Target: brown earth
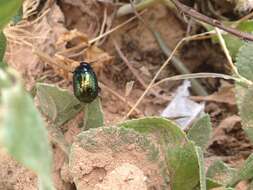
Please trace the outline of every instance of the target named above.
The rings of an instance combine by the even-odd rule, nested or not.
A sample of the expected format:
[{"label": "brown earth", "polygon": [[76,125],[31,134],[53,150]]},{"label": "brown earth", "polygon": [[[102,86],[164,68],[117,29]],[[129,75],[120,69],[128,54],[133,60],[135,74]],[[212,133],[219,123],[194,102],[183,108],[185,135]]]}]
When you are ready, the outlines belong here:
[{"label": "brown earth", "polygon": [[[136,153],[136,145],[128,145],[128,147],[120,147],[119,150],[128,150],[114,157],[112,149],[107,147],[102,135],[96,136],[97,140],[105,146],[103,152],[99,149],[92,151],[88,150],[74,138],[81,131],[76,124],[81,122],[81,117],[62,127],[68,144],[74,142],[73,150],[76,154],[68,167],[66,156],[57,144],[52,143],[54,150],[54,179],[57,190],[75,190],[76,186],[80,189],[90,189],[103,190],[111,188],[117,189],[126,187],[127,184],[130,189],[147,189],[151,186],[158,186],[162,183],[157,173],[147,173],[151,171],[157,171],[157,168],[144,159],[144,153]],[[104,65],[96,70],[99,80],[124,97],[127,82],[134,81],[134,85],[126,101],[135,103],[145,89],[129,68],[121,59],[115,50],[113,43],[115,41],[145,84],[148,84],[166,59],[149,30],[140,21],[136,20],[106,38],[99,47],[113,57],[113,62]],[[206,101],[205,111],[210,114],[214,130],[214,134],[206,154],[207,159],[220,158],[237,168],[252,151],[253,147],[243,132],[236,106],[232,83],[216,79],[201,80],[201,82],[211,95]],[[56,45],[59,38],[66,31],[76,29],[85,34],[91,39],[98,35],[103,18],[103,12],[107,6],[109,24],[113,21],[114,27],[128,18],[113,18],[113,7],[92,1],[78,1],[62,0],[53,4],[48,14],[37,23],[27,28],[37,38],[33,40],[33,44],[41,50],[51,55],[63,49],[63,46]],[[71,90],[71,82],[59,74],[59,72],[33,54],[30,47],[17,44],[11,40],[9,44],[6,58],[9,64],[18,70],[23,76],[27,89],[31,89],[37,80],[43,77],[45,82],[56,84]],[[177,54],[191,72],[210,72],[229,73],[226,60],[218,46],[211,44],[209,40],[186,43]],[[174,48],[177,43],[186,35],[187,25],[170,10],[159,4],[142,15],[146,22],[152,24],[155,29],[160,32],[169,48]],[[0,190],[29,190],[36,189],[36,178],[34,174],[17,163],[3,151],[1,151],[0,167],[1,171],[0,184]],[[130,117],[138,117],[142,115],[159,115],[169,102],[164,96],[170,96],[172,92],[181,82],[171,82],[160,86],[157,91],[162,97],[149,93],[138,108],[141,112]],[[107,91],[103,90],[101,96],[106,124],[113,124],[121,121],[129,110],[125,102],[120,100]],[[179,73],[171,65],[166,67],[157,80]],[[146,175],[158,177],[147,183]],[[243,183],[238,185],[238,189],[245,189]],[[82,56],[78,56],[75,61],[83,60]],[[75,46],[74,42],[66,46]],[[119,183],[115,183],[116,176]],[[225,85],[226,90],[222,90]]]}]

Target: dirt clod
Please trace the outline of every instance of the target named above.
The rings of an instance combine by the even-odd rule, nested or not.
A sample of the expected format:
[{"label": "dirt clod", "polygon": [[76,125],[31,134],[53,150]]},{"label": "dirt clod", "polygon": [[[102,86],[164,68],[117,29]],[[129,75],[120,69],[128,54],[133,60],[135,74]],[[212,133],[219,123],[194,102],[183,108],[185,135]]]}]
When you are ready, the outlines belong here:
[{"label": "dirt clod", "polygon": [[151,157],[153,151],[157,151],[155,147],[149,140],[133,131],[125,129],[120,129],[113,127],[105,128],[90,130],[86,132],[82,132],[73,143],[71,150],[69,169],[69,173],[77,187],[77,190],[85,189],[90,190],[94,189],[99,190],[113,189],[116,190],[124,189],[128,190],[141,189],[139,190],[152,189],[153,186],[160,190],[167,185],[165,180],[162,175],[160,167],[163,163],[162,156]]}]

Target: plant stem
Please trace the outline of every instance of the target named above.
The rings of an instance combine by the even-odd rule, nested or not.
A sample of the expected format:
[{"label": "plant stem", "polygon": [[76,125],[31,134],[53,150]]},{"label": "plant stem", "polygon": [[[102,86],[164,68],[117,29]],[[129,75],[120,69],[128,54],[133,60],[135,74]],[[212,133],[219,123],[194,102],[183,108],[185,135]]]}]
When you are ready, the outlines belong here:
[{"label": "plant stem", "polygon": [[172,1],[176,7],[184,13],[195,19],[199,21],[201,21],[210,25],[216,27],[225,31],[235,36],[245,40],[253,41],[253,35],[249,33],[240,31],[231,27],[226,26],[220,21],[209,17],[205,15],[200,13],[194,9],[185,5],[177,0],[164,0],[162,1],[166,4],[171,4]]},{"label": "plant stem", "polygon": [[[172,65],[173,65],[180,74],[190,74],[190,72],[186,66],[175,56],[173,56],[171,60]],[[207,96],[208,94],[204,87],[195,79],[190,79],[192,86],[192,88],[195,93],[196,94],[200,96]],[[159,33],[159,32],[154,31],[156,32],[152,33],[154,34],[155,38],[161,49],[164,53],[168,58],[171,53],[171,51],[163,41]]]},{"label": "plant stem", "polygon": [[[171,51],[164,42],[159,32],[158,32],[147,22],[143,19],[136,9],[136,8],[132,0],[130,0],[130,3],[133,11],[137,17],[143,24],[151,33],[154,37],[160,48],[167,57],[169,57],[171,53]],[[171,60],[172,65],[173,65],[180,74],[189,74],[190,72],[186,66],[175,56],[173,56]],[[191,80],[192,86],[192,88],[195,93],[196,94],[202,96],[207,96],[208,94],[205,89],[197,80],[193,79]]]},{"label": "plant stem", "polygon": [[248,87],[248,83],[244,83],[246,82],[240,78],[235,77],[228,75],[216,73],[195,73],[191,74],[177,75],[172,77],[166,78],[163,79],[153,85],[152,84],[152,88],[165,82],[170,81],[180,80],[189,79],[206,78],[221,78],[227,80],[232,80],[236,82],[242,86],[247,87]]},{"label": "plant stem", "polygon": [[232,70],[234,75],[239,78],[240,78],[246,82],[250,85],[252,84],[252,81],[249,80],[240,75],[237,68],[234,64],[231,56],[230,55],[229,51],[226,45],[226,43],[223,37],[219,28],[215,27],[215,30],[217,34],[219,41],[224,52],[230,66]]},{"label": "plant stem", "polygon": [[128,118],[132,113],[135,109],[140,103],[148,92],[153,85],[155,81],[158,77],[163,69],[169,64],[172,58],[178,49],[183,43],[194,39],[200,37],[205,36],[213,33],[211,32],[207,32],[203,33],[191,36],[186,37],[180,40],[174,49],[171,53],[167,60],[166,60],[157,72],[153,79],[151,81],[146,89],[143,93],[139,98],[135,104],[132,108],[123,119],[124,120]]},{"label": "plant stem", "polygon": [[[161,2],[161,0],[144,0],[139,3],[134,5],[134,6],[137,11],[140,11],[144,9],[152,6]],[[124,5],[118,9],[117,13],[117,17],[119,17],[124,16],[129,14],[134,13],[133,9],[131,4],[127,4],[125,5]]]},{"label": "plant stem", "polygon": [[90,103],[85,104],[84,112],[85,110],[84,125],[83,130],[87,130],[91,128],[95,128],[102,127],[104,124],[104,118],[101,104],[100,99],[100,97],[97,97],[95,100]]}]

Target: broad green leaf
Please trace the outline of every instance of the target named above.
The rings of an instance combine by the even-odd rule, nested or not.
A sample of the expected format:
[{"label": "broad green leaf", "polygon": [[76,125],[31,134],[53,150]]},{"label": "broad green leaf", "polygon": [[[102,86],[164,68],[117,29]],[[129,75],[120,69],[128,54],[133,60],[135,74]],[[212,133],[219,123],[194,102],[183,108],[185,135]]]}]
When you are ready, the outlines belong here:
[{"label": "broad green leaf", "polygon": [[[252,91],[253,93],[253,88],[252,86],[247,89],[247,88],[236,85],[236,92],[237,104],[239,109],[239,113],[242,119],[243,128],[251,140],[253,141],[253,107],[252,109],[253,104],[252,102],[253,98]],[[240,52],[238,53],[236,65],[240,74],[246,78],[252,81],[253,81],[253,63],[252,65],[253,57],[253,43],[246,43],[240,50]]]},{"label": "broad green leaf", "polygon": [[23,12],[22,5],[18,10],[16,14],[12,17],[12,23],[15,25],[22,20],[23,14]]},{"label": "broad green leaf", "polygon": [[37,95],[39,102],[39,107],[42,113],[46,116],[53,122],[55,126],[59,126],[65,123],[76,116],[81,111],[83,107],[77,99],[68,91],[60,88],[53,85],[41,83],[37,83]]},{"label": "broad green leaf", "polygon": [[190,190],[192,189],[199,184],[199,171],[198,158],[196,153],[194,144],[190,142],[189,142],[174,148],[168,148],[167,152],[167,156],[166,160],[169,168],[169,173],[171,181],[171,189],[176,190]]},{"label": "broad green leaf", "polygon": [[206,177],[206,181],[207,189],[210,190],[214,188],[221,187],[224,185],[218,183],[218,182],[213,181],[211,178]]},{"label": "broad green leaf", "polygon": [[[216,189],[215,190],[223,190],[225,187],[223,185],[219,184],[216,182],[215,182],[211,179],[206,177],[206,189],[209,190],[213,190],[215,189],[213,188],[218,188]],[[199,184],[192,190],[200,190],[200,184]],[[220,189],[217,187],[222,187],[222,189]]]},{"label": "broad green leaf", "polygon": [[152,136],[152,139],[156,139],[158,143],[162,145],[166,153],[166,160],[168,167],[169,173],[169,177],[171,181],[171,189],[176,190],[188,190],[193,188],[198,185],[199,181],[199,170],[197,154],[195,150],[195,147],[192,142],[189,142],[184,132],[173,122],[164,118],[158,117],[149,117],[145,118],[137,119],[127,121],[122,123],[117,126],[121,127],[130,128],[135,130],[148,136]]},{"label": "broad green leaf", "polygon": [[9,87],[11,85],[11,81],[10,77],[6,74],[4,70],[0,68],[0,91],[4,88]]},{"label": "broad green leaf", "polygon": [[253,154],[251,154],[240,169],[239,170],[234,176],[229,184],[229,186],[234,186],[239,182],[242,180],[248,180],[253,178]]},{"label": "broad green leaf", "polygon": [[7,65],[5,62],[1,61],[0,62],[0,69],[4,69],[8,66]]},{"label": "broad green leaf", "polygon": [[[227,34],[223,35],[224,39],[229,50],[233,58],[236,58],[237,54],[239,50],[245,43],[245,41],[241,39],[230,34]],[[241,31],[248,32],[248,33],[252,33],[253,31],[253,22],[252,20],[249,20],[242,22],[235,28]]]},{"label": "broad green leaf", "polygon": [[252,65],[253,57],[253,43],[251,42],[247,42],[249,43],[245,43],[245,44],[240,50],[237,56],[236,62],[236,66],[240,74],[246,78],[252,81],[253,81],[253,63]]},{"label": "broad green leaf", "polygon": [[[37,173],[42,186],[42,190],[52,190],[54,189],[51,178],[52,155],[50,146],[48,141],[46,129],[44,128],[42,119],[37,111],[32,99],[26,92],[23,88],[20,82],[19,83],[20,79],[15,77],[17,74],[15,76],[11,77],[15,84],[9,85],[1,89],[1,103],[0,107],[1,111],[0,124],[0,142],[2,146],[4,146],[13,157],[20,162]],[[1,72],[0,75],[3,74],[8,75],[5,73]],[[9,78],[8,77],[0,77],[0,78]]]},{"label": "broad green leaf", "polygon": [[231,168],[226,164],[222,161],[220,160],[216,160],[218,161],[213,162],[211,166],[208,168],[206,176],[214,182],[217,182],[215,183],[220,184],[226,186],[232,178],[235,173],[235,170]]},{"label": "broad green leaf", "polygon": [[0,30],[4,29],[3,28],[17,12],[20,7],[21,7],[22,1],[23,0],[0,0]]},{"label": "broad green leaf", "polygon": [[226,43],[226,45],[233,59],[237,57],[236,56],[240,48],[243,46],[245,42],[242,40],[236,37],[231,35],[232,34],[225,34],[227,35],[223,35],[223,37]]},{"label": "broad green leaf", "polygon": [[239,25],[237,26],[237,30],[238,29],[245,32],[253,32],[253,21],[251,20],[246,20],[244,21],[239,23]]},{"label": "broad green leaf", "polygon": [[195,147],[198,159],[199,170],[200,184],[200,190],[205,190],[207,189],[206,182],[206,176],[205,171],[204,158],[202,150],[202,148],[197,146]]},{"label": "broad green leaf", "polygon": [[235,84],[235,94],[237,106],[240,112],[243,101],[244,97],[248,90],[248,87],[245,87],[240,85],[236,83]]},{"label": "broad green leaf", "polygon": [[186,136],[184,132],[173,122],[164,118],[160,117],[145,117],[147,118],[136,119],[130,120],[117,125],[119,126],[127,128],[131,128],[141,133],[148,134],[152,134],[157,137],[158,142],[166,144],[166,146],[176,146],[181,144],[186,141]]},{"label": "broad green leaf", "polygon": [[85,105],[85,112],[84,125],[84,129],[89,130],[87,129],[94,128],[100,127],[104,125],[104,121],[102,108],[101,104],[100,99],[98,96],[94,101],[90,103]]},{"label": "broad green leaf", "polygon": [[212,131],[212,127],[209,115],[207,114],[206,114],[195,123],[193,125],[189,130],[187,135],[189,139],[190,140],[194,141],[196,145],[200,147],[204,150],[206,147],[211,136]]},{"label": "broad green leaf", "polygon": [[[232,58],[236,58],[237,54],[238,53],[240,48],[245,44],[245,41],[228,33],[222,35],[226,43],[228,49],[232,57]],[[251,33],[253,32],[253,22],[252,20],[249,20],[242,22],[237,25],[236,29],[242,31],[246,32]],[[205,28],[210,31],[215,29],[214,28],[214,27],[204,24]],[[213,43],[218,43],[219,41],[217,36],[213,36],[212,39]],[[234,24],[236,22],[225,22],[224,24],[228,26],[230,26]]]},{"label": "broad green leaf", "polygon": [[244,130],[247,135],[251,141],[252,143],[253,141],[253,128],[251,127],[243,127]]},{"label": "broad green leaf", "polygon": [[[3,60],[6,48],[6,38],[3,32],[0,31],[0,62]],[[0,69],[2,67],[0,64]]]},{"label": "broad green leaf", "polygon": [[[249,89],[245,90],[246,92],[244,96],[239,98],[241,98],[241,100],[238,105],[239,109],[239,113],[241,117],[243,126],[243,128],[248,136],[251,140],[252,142],[253,140],[253,86],[250,86]],[[238,90],[237,93],[239,93]],[[239,89],[238,87],[237,89]],[[241,90],[243,90],[242,88]]]}]

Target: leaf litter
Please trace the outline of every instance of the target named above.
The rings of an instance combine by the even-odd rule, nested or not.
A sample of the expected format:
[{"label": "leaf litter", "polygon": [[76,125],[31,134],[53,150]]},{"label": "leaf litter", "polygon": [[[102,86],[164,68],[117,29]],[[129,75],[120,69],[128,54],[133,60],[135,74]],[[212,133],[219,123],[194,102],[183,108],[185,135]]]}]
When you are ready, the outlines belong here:
[{"label": "leaf litter", "polygon": [[[73,59],[69,60],[56,55],[60,52],[75,46],[80,45],[80,41],[77,41],[73,38],[80,37],[71,30],[75,28],[83,35],[83,39],[82,43],[95,37],[100,32],[103,10],[106,6],[111,16],[113,15],[113,9],[107,4],[90,1],[75,1],[63,0],[58,6],[55,2],[50,8],[50,11],[37,23],[31,26],[28,26],[24,29],[31,32],[33,38],[26,40],[36,47],[50,55],[60,62],[72,68],[81,60],[86,59],[90,61],[95,60],[100,56],[108,58],[107,62],[99,62],[95,67],[99,79],[116,91],[124,97],[125,85],[130,81],[135,81],[133,74],[128,70],[126,66],[115,53],[111,39],[112,38],[116,39],[121,48],[135,69],[140,71],[140,74],[146,83],[152,79],[152,77],[159,68],[165,57],[160,51],[151,34],[140,23],[136,21],[127,25],[125,28],[121,29],[107,39],[101,47],[93,46],[78,55]],[[245,159],[253,148],[245,136],[240,124],[240,119],[237,115],[234,96],[233,87],[231,83],[224,84],[222,80],[217,80],[213,81],[203,80],[202,82],[206,85],[211,95],[204,97],[193,97],[193,101],[206,101],[205,111],[211,115],[214,130],[214,134],[206,154],[209,157],[220,157],[229,164],[236,165]],[[42,77],[47,76],[43,80],[49,83],[57,84],[66,88],[70,89],[69,75],[57,67],[52,67],[32,53],[30,47],[24,46],[10,36],[8,43],[8,52],[6,58],[11,65],[22,73],[24,77],[27,89],[31,89],[35,82]],[[181,39],[185,31],[182,23],[169,11],[164,7],[160,5],[153,7],[150,12],[143,14],[146,20],[154,20],[157,27],[164,36],[167,44],[172,47]],[[217,64],[216,56],[217,52],[203,50],[203,44],[190,43],[183,47],[181,51],[183,55],[182,58],[186,64],[190,66],[192,72],[208,71],[212,64],[215,71],[227,71],[227,69]],[[116,123],[125,115],[128,110],[125,105],[125,103],[120,101],[109,93],[101,91],[102,102],[105,113],[106,123]],[[12,181],[18,181],[22,175],[27,176],[27,181],[21,181],[18,190],[36,183],[36,178],[31,174],[16,163],[10,161],[10,172],[4,175],[3,179],[7,179],[11,177],[9,181],[5,182],[0,181],[0,184],[6,184],[5,189]],[[61,175],[65,166],[64,159],[59,162],[59,159],[65,157],[63,153],[58,146],[54,144],[54,152],[55,164],[54,175],[56,188],[66,190],[71,187],[71,178],[76,176],[68,176],[67,184],[64,182],[65,178]],[[167,101],[162,100],[150,94],[143,102],[140,108],[144,114],[153,115],[157,115],[165,108]],[[73,136],[80,132],[75,123],[82,123],[80,115],[74,122],[69,122],[61,129],[64,133],[70,143],[74,141]],[[126,100],[135,102],[142,93],[143,87],[136,82]],[[162,85],[157,91],[161,94],[170,94],[179,85],[179,81]],[[175,75],[176,71],[170,65],[161,75],[159,79],[170,76]],[[129,164],[126,168],[137,172],[142,181],[142,173]],[[3,167],[10,158],[3,157],[2,163],[0,167]],[[126,165],[122,165],[115,170],[111,170],[110,176],[119,170]],[[109,175],[106,180],[109,184],[111,179]],[[114,25],[123,20],[119,19],[115,21]],[[220,59],[225,65],[225,59]],[[60,38],[62,43],[58,43]],[[103,169],[99,173],[103,174]]]}]

